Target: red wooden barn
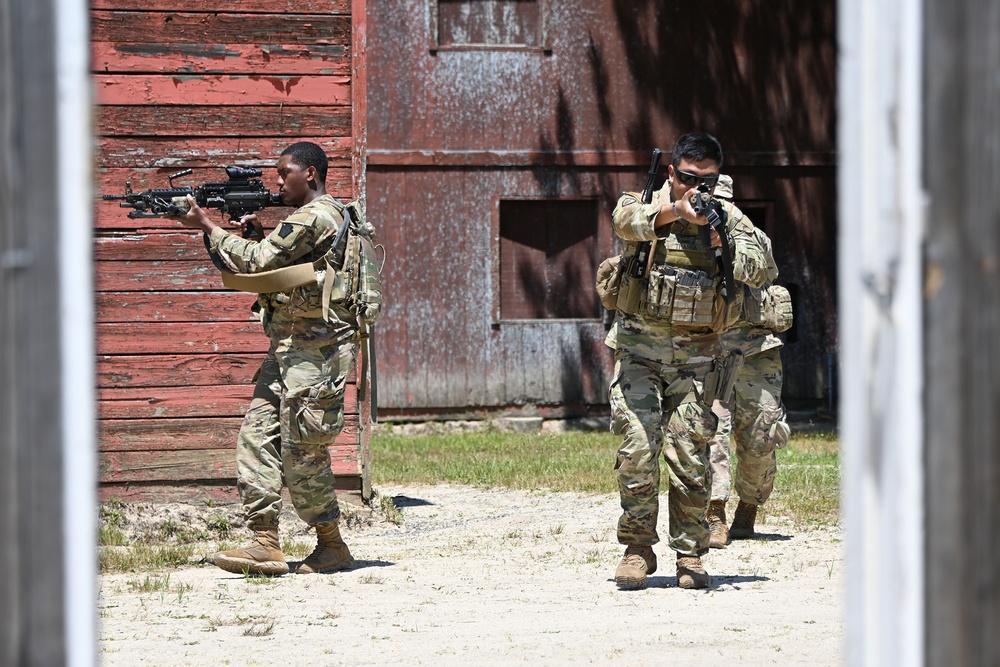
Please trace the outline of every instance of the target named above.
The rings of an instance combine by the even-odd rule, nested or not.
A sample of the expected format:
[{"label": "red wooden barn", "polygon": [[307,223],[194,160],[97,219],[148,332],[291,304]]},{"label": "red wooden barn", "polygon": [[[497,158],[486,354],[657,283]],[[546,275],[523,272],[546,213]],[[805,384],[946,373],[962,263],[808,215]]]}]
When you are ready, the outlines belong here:
[{"label": "red wooden barn", "polygon": [[[226,179],[219,165],[231,164],[261,167],[265,184],[276,190],[273,167],[282,148],[303,138],[322,144],[331,160],[327,190],[344,201],[361,195],[364,183],[364,0],[242,0],[237,3],[208,0],[92,0],[93,79],[97,101],[99,192],[121,193],[127,180],[135,190],[167,186],[167,175],[189,167],[195,173],[177,182],[195,184]],[[101,493],[129,498],[183,496],[196,492],[231,497],[235,475],[234,442],[252,391],[251,379],[268,347],[266,337],[249,310],[254,296],[225,290],[207,257],[201,238],[168,220],[129,219],[114,201],[97,206],[95,245],[97,295]],[[368,493],[369,418],[352,385],[347,393],[347,423],[331,452],[341,489]],[[268,208],[260,214],[272,226],[287,209]]]}]

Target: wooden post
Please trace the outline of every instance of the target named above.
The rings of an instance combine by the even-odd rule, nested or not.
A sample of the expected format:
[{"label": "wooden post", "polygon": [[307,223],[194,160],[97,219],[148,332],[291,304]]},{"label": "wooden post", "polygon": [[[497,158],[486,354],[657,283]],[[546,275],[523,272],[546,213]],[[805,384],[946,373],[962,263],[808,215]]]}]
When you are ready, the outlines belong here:
[{"label": "wooden post", "polygon": [[838,10],[840,59],[839,86],[839,305],[841,377],[842,505],[846,533],[847,606],[845,656],[848,665],[921,665],[923,645],[923,519],[922,401],[921,241],[924,229],[921,181],[921,5],[912,0],[841,0]]},{"label": "wooden post", "polygon": [[926,107],[924,177],[930,196],[925,267],[926,331],[927,480],[926,487],[927,511],[927,665],[1000,665],[1000,410],[1000,159],[1000,4],[986,0],[929,0],[925,3],[928,32],[925,42],[926,84],[924,103]]},{"label": "wooden post", "polygon": [[96,654],[94,624],[94,461],[92,343],[89,233],[92,207],[86,21],[85,5],[77,0],[0,0],[0,381],[3,387],[0,402],[0,559],[0,665],[92,665]]}]

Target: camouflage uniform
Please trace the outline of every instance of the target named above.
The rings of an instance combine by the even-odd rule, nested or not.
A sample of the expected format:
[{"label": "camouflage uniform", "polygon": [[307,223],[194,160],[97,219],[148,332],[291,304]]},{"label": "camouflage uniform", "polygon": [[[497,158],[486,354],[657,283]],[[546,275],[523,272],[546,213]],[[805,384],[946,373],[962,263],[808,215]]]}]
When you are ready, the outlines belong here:
[{"label": "camouflage uniform", "polygon": [[[715,412],[719,419],[719,429],[712,439],[710,453],[712,486],[711,501],[728,501],[731,483],[729,451],[731,434],[736,441],[737,469],[735,484],[737,495],[743,502],[754,505],[763,504],[771,494],[777,469],[776,449],[785,446],[789,436],[789,428],[785,420],[785,411],[781,401],[782,373],[780,350],[782,343],[772,332],[764,328],[754,327],[744,321],[722,335],[723,350],[739,349],[744,355],[745,361],[735,386],[733,406],[716,404]],[[766,284],[777,279],[778,271],[772,255],[770,241],[762,231],[755,228],[754,232],[764,250],[767,263]],[[755,298],[753,288],[743,287],[743,299]]]},{"label": "camouflage uniform", "polygon": [[[340,514],[328,449],[343,426],[344,387],[355,362],[357,321],[347,310],[334,303],[327,320],[323,318],[321,286],[311,283],[285,292],[258,295],[261,320],[271,345],[257,376],[253,399],[237,439],[238,487],[249,525],[276,525],[281,506],[281,488],[284,480],[297,514],[309,525],[336,521]],[[329,195],[323,195],[302,206],[259,243],[248,241],[217,228],[210,237],[211,249],[237,273],[256,273],[317,260],[330,248],[343,219],[340,205]]]},{"label": "camouflage uniform", "polygon": [[[669,320],[640,312],[632,316],[619,310],[605,343],[616,350],[616,369],[609,393],[612,412],[611,431],[625,437],[615,460],[623,512],[618,525],[618,541],[624,544],[653,545],[659,541],[657,531],[660,454],[664,455],[668,470],[669,547],[679,554],[695,556],[707,552],[709,532],[706,514],[709,499],[708,444],[716,429],[717,419],[702,398],[704,376],[722,352],[719,337],[708,329],[679,328]],[[655,220],[663,202],[670,202],[670,181],[654,194],[651,204],[643,204],[639,196],[628,192],[619,201],[612,215],[615,232],[627,242],[626,254],[636,242],[656,240]],[[727,230],[734,247],[734,276],[742,283],[759,286],[764,283],[764,255],[749,220],[730,203],[723,204],[729,214]],[[653,265],[666,263],[667,247],[672,248],[670,265],[716,271],[696,226],[680,220],[661,230]]]},{"label": "camouflage uniform", "polygon": [[744,365],[737,379],[734,394],[734,411],[718,404],[715,411],[719,419],[719,428],[711,442],[711,500],[728,501],[731,483],[729,455],[731,434],[736,443],[737,464],[735,486],[738,497],[744,502],[755,505],[763,504],[771,494],[777,469],[776,450],[786,444],[789,432],[781,399],[782,373],[780,354],[781,341],[766,329],[743,327],[725,333],[722,337],[724,350],[739,348],[746,354]]}]

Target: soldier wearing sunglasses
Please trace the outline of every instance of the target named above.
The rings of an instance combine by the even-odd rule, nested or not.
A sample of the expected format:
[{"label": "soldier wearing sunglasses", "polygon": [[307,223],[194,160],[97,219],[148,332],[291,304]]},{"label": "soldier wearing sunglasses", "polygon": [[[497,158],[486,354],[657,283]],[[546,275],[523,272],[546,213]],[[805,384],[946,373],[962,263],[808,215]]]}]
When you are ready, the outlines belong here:
[{"label": "soldier wearing sunglasses", "polygon": [[621,299],[606,343],[615,350],[616,366],[610,392],[612,431],[624,437],[615,462],[623,512],[617,530],[618,541],[627,547],[614,576],[618,587],[641,588],[657,566],[653,545],[658,542],[657,523],[659,506],[660,456],[665,458],[668,475],[669,547],[677,553],[676,569],[678,585],[683,588],[704,588],[711,583],[700,557],[709,550],[709,528],[706,515],[710,495],[709,445],[718,423],[711,406],[716,397],[724,400],[738,369],[739,356],[724,358],[719,335],[736,321],[734,307],[721,296],[721,272],[713,248],[721,246],[720,232],[726,234],[733,253],[733,274],[737,281],[758,288],[764,283],[767,266],[764,250],[744,214],[726,201],[721,202],[728,218],[723,228],[706,233],[708,218],[697,214],[693,205],[699,186],[711,193],[718,181],[724,153],[715,137],[701,132],[682,135],[674,145],[666,183],[646,204],[638,193],[624,193],[613,212],[614,232],[626,242],[621,265],[637,265],[632,259],[639,253],[649,258],[641,270],[641,289],[628,291],[637,298]]}]

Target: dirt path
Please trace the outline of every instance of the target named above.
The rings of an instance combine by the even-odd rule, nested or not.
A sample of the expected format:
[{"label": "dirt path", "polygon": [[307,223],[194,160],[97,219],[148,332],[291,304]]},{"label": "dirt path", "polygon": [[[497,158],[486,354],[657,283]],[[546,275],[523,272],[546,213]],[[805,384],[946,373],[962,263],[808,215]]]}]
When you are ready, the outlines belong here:
[{"label": "dirt path", "polygon": [[[381,487],[382,495],[396,497],[405,518],[401,526],[383,522],[344,533],[360,567],[333,575],[287,576],[271,580],[244,579],[203,564],[172,571],[167,591],[136,591],[146,574],[101,575],[99,600],[101,665],[160,665],[471,665],[492,664],[569,665],[585,664],[834,665],[841,664],[843,561],[841,534],[836,528],[803,532],[772,516],[759,530],[763,539],[736,543],[707,557],[714,586],[703,592],[677,589],[672,554],[662,543],[656,547],[661,566],[643,591],[617,591],[611,578],[622,551],[614,537],[618,497],[558,493],[478,490],[459,486]],[[292,539],[298,528],[287,521],[282,534]]]}]

